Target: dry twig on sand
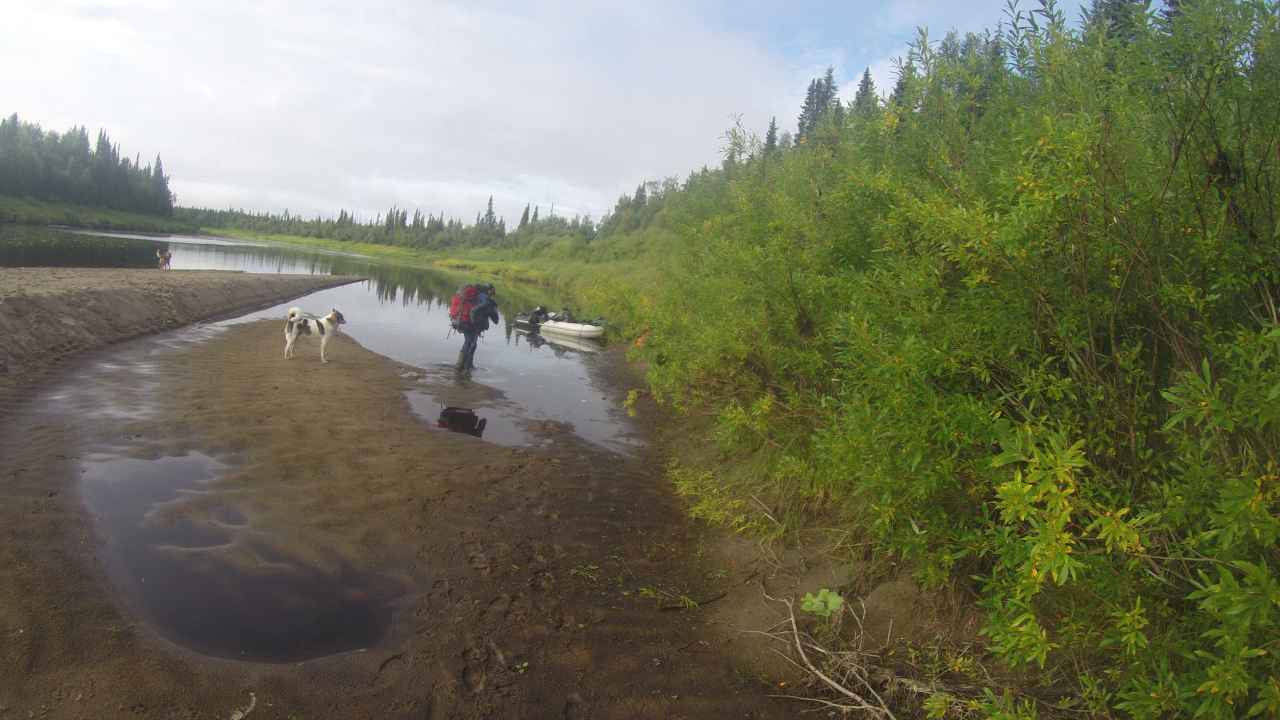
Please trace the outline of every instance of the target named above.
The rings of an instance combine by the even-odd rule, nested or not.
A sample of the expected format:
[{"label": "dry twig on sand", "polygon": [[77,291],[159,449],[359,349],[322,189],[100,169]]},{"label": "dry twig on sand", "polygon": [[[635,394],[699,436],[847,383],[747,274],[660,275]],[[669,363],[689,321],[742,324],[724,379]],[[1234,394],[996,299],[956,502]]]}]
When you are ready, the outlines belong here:
[{"label": "dry twig on sand", "polygon": [[[789,644],[794,647],[805,669],[831,690],[846,699],[840,703],[818,698],[807,698],[792,696],[779,696],[813,702],[845,712],[868,712],[880,717],[896,720],[896,717],[870,682],[868,668],[853,659],[854,653],[844,653],[844,678],[836,680],[818,668],[810,659],[805,650],[806,645],[810,650],[830,656],[834,654],[818,646],[799,631],[792,601],[784,598],[774,598],[765,591],[764,596],[771,601],[783,603],[788,609]],[[849,679],[856,679],[874,701],[869,700],[860,693],[849,687]]]}]

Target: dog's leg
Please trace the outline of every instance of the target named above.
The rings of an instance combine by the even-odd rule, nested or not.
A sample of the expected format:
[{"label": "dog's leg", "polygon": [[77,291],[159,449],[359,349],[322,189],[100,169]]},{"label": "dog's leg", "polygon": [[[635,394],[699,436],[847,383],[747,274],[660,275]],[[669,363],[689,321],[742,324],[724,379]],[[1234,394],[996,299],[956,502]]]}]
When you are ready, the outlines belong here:
[{"label": "dog's leg", "polygon": [[287,337],[285,349],[284,354],[284,359],[290,359],[293,355],[293,348],[295,337]]},{"label": "dog's leg", "polygon": [[322,363],[327,363],[326,354],[326,347],[330,337],[327,333],[321,340],[321,357]]}]

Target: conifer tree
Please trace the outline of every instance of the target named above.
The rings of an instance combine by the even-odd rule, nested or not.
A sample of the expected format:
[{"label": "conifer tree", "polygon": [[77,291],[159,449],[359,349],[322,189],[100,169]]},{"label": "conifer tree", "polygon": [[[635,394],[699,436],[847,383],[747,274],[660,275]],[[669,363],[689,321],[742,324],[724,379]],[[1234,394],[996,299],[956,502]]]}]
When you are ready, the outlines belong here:
[{"label": "conifer tree", "polygon": [[776,117],[772,117],[766,133],[764,148],[764,152],[766,156],[771,154],[777,150],[778,138],[778,131],[776,121]]},{"label": "conifer tree", "polygon": [[917,72],[914,63],[909,60],[905,62],[899,62],[897,66],[897,75],[895,85],[889,99],[890,104],[899,107],[905,106],[909,101],[911,86],[917,76]]},{"label": "conifer tree", "polygon": [[1148,0],[1093,0],[1089,8],[1085,12],[1085,19],[1088,24],[1103,28],[1109,37],[1125,42],[1130,42],[1135,38],[1140,18],[1144,16],[1149,6]]},{"label": "conifer tree", "polygon": [[805,99],[798,120],[796,139],[797,144],[803,143],[805,137],[816,124],[816,119],[820,111],[819,95],[820,93],[818,79],[813,79],[808,86]]},{"label": "conifer tree", "polygon": [[866,68],[858,87],[853,104],[853,112],[860,117],[867,117],[875,113],[879,106],[879,102],[875,86],[868,68]]},{"label": "conifer tree", "polygon": [[[491,195],[488,200],[487,207],[483,217],[483,226],[491,228],[496,227],[497,219],[493,207],[493,196]],[[478,222],[477,224],[482,224]]]},{"label": "conifer tree", "polygon": [[843,109],[838,98],[833,67],[828,67],[823,77],[812,80],[809,86],[799,119],[796,143],[801,144],[807,141],[808,137],[831,112],[837,121],[843,122]]}]

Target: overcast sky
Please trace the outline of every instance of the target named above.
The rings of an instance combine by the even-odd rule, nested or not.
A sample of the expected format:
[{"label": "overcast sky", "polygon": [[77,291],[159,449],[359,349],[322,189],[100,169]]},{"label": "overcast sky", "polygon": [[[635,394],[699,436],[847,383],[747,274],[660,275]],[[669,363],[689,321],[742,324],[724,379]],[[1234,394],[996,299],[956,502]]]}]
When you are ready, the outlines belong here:
[{"label": "overcast sky", "polygon": [[[891,58],[902,54],[916,27],[925,24],[935,40],[951,29],[978,30],[998,23],[1006,0],[896,0],[892,2],[706,2],[360,3],[123,0],[119,2],[6,1],[0,30],[0,114],[13,112],[48,129],[105,128],[126,154],[162,155],[181,205],[332,214],[345,207],[369,216],[393,205],[472,220],[491,194],[497,211],[513,223],[527,201],[562,214],[590,213],[597,218],[643,179],[680,175],[719,160],[720,137],[736,116],[761,135],[773,115],[782,129],[792,129],[808,81],[833,64],[847,101],[864,67],[870,67],[882,91],[892,84]],[[1079,3],[1064,4],[1074,21]]]}]

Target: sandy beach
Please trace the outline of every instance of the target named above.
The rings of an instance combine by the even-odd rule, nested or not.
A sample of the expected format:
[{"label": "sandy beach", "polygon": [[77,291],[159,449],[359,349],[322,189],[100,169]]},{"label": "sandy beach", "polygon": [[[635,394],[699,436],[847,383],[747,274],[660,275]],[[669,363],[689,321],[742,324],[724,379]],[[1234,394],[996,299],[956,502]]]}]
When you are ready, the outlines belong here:
[{"label": "sandy beach", "polygon": [[[279,322],[263,321],[229,327],[210,339],[178,347],[148,369],[149,412],[98,423],[85,420],[101,407],[62,407],[34,390],[0,409],[0,718],[227,718],[253,704],[251,718],[792,718],[797,708],[766,697],[768,679],[744,670],[725,630],[710,625],[710,609],[681,607],[680,598],[711,599],[750,580],[753,568],[721,565],[713,576],[699,559],[712,536],[686,519],[662,474],[663,459],[651,448],[625,458],[582,443],[567,433],[542,449],[504,447],[436,428],[411,412],[405,391],[454,381],[390,361],[340,334],[329,347],[330,364],[320,365],[316,342],[300,347],[297,360],[283,361]],[[236,640],[214,637],[218,657],[192,649],[175,626],[217,618],[220,606],[174,618],[151,598],[137,601],[113,572],[102,525],[86,508],[81,485],[90,456],[129,437],[129,462],[209,457],[219,471],[199,490],[158,506],[145,521],[217,534],[217,542],[170,550],[185,562],[241,578],[309,577],[353,603],[389,608],[389,624],[370,647],[300,662],[235,661],[219,651]],[[5,349],[10,374],[35,388],[62,388],[86,374],[96,354],[87,351],[41,373],[47,362],[106,342],[272,301],[340,280],[135,271],[0,270],[0,329],[23,341]],[[75,314],[75,342],[50,340],[39,328]],[[137,390],[113,385],[109,375],[99,379],[104,403]],[[478,384],[449,390],[455,400],[491,391]],[[631,372],[616,352],[609,373]],[[640,382],[630,376],[613,384],[620,389]],[[235,593],[213,583],[206,594]]]}]

